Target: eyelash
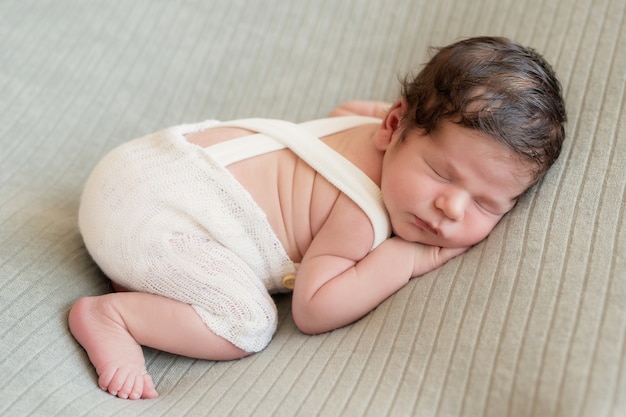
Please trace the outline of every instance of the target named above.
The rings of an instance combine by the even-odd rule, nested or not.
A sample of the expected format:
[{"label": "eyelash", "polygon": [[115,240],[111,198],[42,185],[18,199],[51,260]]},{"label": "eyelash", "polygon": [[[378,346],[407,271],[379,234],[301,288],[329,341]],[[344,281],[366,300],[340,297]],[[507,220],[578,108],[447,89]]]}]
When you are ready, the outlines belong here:
[{"label": "eyelash", "polygon": [[497,216],[501,215],[501,214],[495,211],[491,210],[487,208],[477,200],[475,198],[474,200],[475,204],[481,209],[486,212],[492,215]]},{"label": "eyelash", "polygon": [[[487,208],[480,202],[476,199],[472,199],[478,208],[492,215],[496,216],[500,214],[498,214]],[[449,182],[450,180],[444,176],[438,171],[428,162],[426,160],[426,163],[433,173],[442,180],[446,182]]]},{"label": "eyelash", "polygon": [[440,178],[445,181],[449,181],[449,179],[439,173],[432,165],[427,162],[427,164],[432,171]]},{"label": "eyelash", "polygon": [[475,199],[474,198],[474,203],[481,209],[491,214],[495,215],[496,213],[486,208],[482,203]]}]

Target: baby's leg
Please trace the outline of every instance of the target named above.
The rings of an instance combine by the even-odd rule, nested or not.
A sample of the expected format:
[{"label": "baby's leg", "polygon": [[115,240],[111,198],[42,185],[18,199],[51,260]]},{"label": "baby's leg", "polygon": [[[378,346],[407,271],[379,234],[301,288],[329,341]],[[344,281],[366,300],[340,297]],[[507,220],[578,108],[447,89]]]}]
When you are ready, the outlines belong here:
[{"label": "baby's leg", "polygon": [[190,305],[158,295],[134,292],[123,292],[94,297],[81,298],[72,308],[69,317],[70,329],[77,340],[85,349],[99,376],[98,384],[103,389],[121,398],[154,398],[158,395],[151,378],[147,373],[141,345],[149,346],[164,351],[200,359],[227,360],[240,358],[249,354],[212,332],[204,323]]}]

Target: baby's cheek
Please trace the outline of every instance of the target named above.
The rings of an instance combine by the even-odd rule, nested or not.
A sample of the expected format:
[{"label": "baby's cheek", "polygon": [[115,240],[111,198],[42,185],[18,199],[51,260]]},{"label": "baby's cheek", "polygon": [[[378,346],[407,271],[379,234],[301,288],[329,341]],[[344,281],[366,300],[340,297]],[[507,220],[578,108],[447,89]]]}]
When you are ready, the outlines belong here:
[{"label": "baby's cheek", "polygon": [[483,240],[493,231],[499,220],[493,221],[495,220],[487,221],[484,219],[477,218],[472,221],[468,220],[462,232],[457,234],[450,239],[451,247],[462,247],[471,246]]},{"label": "baby's cheek", "polygon": [[473,244],[477,243],[485,239],[493,230],[497,225],[502,217],[501,215],[500,217],[488,219],[481,219],[481,221],[478,221],[475,227],[473,234],[475,241]]}]

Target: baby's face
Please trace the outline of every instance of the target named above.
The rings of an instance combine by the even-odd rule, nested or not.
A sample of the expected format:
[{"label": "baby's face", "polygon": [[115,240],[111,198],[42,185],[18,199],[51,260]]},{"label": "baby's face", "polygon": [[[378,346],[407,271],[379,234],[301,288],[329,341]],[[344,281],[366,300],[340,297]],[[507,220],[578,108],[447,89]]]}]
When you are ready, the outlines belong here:
[{"label": "baby's face", "polygon": [[444,247],[461,247],[473,245],[486,237],[505,214],[514,207],[519,196],[527,189],[532,179],[530,171],[513,151],[497,141],[474,130],[460,126],[449,121],[443,121],[435,132],[425,135],[416,130],[410,131],[404,142],[400,142],[401,129],[395,130],[391,143],[384,156],[381,186],[384,202],[389,213],[394,233],[406,240]]}]

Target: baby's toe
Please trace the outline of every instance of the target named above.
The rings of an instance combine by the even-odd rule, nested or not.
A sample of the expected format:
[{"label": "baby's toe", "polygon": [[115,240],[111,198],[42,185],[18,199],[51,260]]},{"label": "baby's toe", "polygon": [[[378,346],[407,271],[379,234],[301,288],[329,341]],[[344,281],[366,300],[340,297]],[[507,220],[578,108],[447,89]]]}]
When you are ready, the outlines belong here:
[{"label": "baby's toe", "polygon": [[108,368],[104,370],[100,372],[99,371],[98,385],[101,389],[105,391],[109,391],[109,389],[110,385],[116,374],[116,369],[114,368]]},{"label": "baby's toe", "polygon": [[145,369],[143,371],[131,370],[123,368],[117,369],[106,369],[100,375],[98,382],[99,387],[109,393],[123,399],[132,399],[134,400],[142,398],[149,399],[159,397],[155,389],[152,379]]},{"label": "baby's toe", "polygon": [[[136,399],[140,398],[140,394],[143,390],[143,376],[133,373],[128,375],[122,387],[118,390],[117,395],[119,398],[128,399]],[[139,396],[137,395],[139,392]]]},{"label": "baby's toe", "polygon": [[111,394],[117,396],[121,389],[123,388],[127,378],[127,374],[117,369],[116,371],[110,379],[105,389],[105,381],[99,382],[99,385],[109,392]]},{"label": "baby's toe", "polygon": [[153,380],[149,374],[144,374],[143,377],[143,390],[141,396],[141,398],[150,399],[157,398],[158,394],[154,386]]}]

